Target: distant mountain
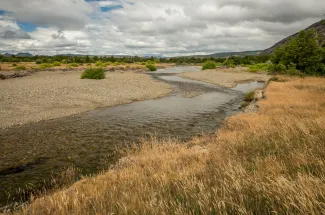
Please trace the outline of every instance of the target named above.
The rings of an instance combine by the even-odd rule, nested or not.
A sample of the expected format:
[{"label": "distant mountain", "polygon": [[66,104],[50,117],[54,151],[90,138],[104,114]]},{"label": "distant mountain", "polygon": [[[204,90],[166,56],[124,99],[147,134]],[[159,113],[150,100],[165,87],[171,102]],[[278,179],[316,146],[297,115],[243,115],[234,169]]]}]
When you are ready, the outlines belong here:
[{"label": "distant mountain", "polygon": [[14,56],[21,57],[33,57],[33,55],[29,53],[19,53],[15,55],[16,54],[12,54],[6,53],[2,55],[5,57],[10,57]]},{"label": "distant mountain", "polygon": [[14,55],[7,53],[6,53],[2,55],[5,57],[10,57]]},{"label": "distant mountain", "polygon": [[[296,33],[282,40],[271,47],[265,50],[261,53],[261,55],[272,54],[272,53],[277,47],[285,45],[288,42],[292,39],[298,36],[299,32]],[[305,29],[305,30],[314,29],[318,34],[322,34],[325,35],[325,20],[320,20],[322,21],[317,22]]]},{"label": "distant mountain", "polygon": [[188,57],[205,58],[211,58],[209,57],[218,58],[224,58],[232,56],[240,56],[238,57],[251,56],[258,55],[263,51],[259,50],[255,50],[257,51],[251,51],[235,52],[226,52],[218,53],[207,55],[200,55],[190,56]]},{"label": "distant mountain", "polygon": [[16,56],[21,57],[33,57],[33,55],[29,53],[19,53],[17,54],[16,55]]}]

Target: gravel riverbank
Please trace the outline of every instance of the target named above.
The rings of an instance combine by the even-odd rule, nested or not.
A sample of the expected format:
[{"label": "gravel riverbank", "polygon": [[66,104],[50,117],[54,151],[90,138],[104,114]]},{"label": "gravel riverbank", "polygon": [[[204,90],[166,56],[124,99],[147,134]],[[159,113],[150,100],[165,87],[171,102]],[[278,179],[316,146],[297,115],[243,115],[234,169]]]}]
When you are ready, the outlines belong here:
[{"label": "gravel riverbank", "polygon": [[181,77],[205,82],[217,85],[224,87],[234,87],[239,83],[250,81],[263,81],[265,82],[269,80],[270,76],[263,74],[246,72],[247,68],[238,67],[236,68],[219,68],[215,70],[207,70],[195,72],[186,72],[179,75]]},{"label": "gravel riverbank", "polygon": [[114,106],[140,100],[152,99],[165,96],[172,91],[172,87],[167,84],[156,81],[144,74],[139,74],[132,72],[112,72],[106,73],[106,79],[102,80],[80,80],[81,72],[74,71],[72,72],[49,72],[43,71],[32,75],[17,79],[0,80],[0,128],[4,128],[16,125],[67,116],[87,111],[102,107]]}]

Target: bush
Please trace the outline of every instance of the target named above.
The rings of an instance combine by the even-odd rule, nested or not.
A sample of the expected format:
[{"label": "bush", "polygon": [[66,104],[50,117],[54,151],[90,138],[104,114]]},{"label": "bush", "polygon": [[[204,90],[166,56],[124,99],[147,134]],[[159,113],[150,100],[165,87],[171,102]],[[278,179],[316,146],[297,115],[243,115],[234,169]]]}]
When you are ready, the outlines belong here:
[{"label": "bush", "polygon": [[263,63],[258,63],[260,64],[256,64],[248,66],[249,67],[249,71],[254,73],[259,72],[265,71],[269,71],[269,69],[270,69],[272,65],[271,64]]},{"label": "bush", "polygon": [[44,62],[40,59],[38,59],[34,62],[37,64],[42,64]]},{"label": "bush", "polygon": [[100,68],[90,68],[86,69],[83,73],[82,72],[81,79],[105,79],[105,73],[104,69]]},{"label": "bush", "polygon": [[114,66],[119,66],[121,64],[118,62],[114,62]]},{"label": "bush", "polygon": [[76,63],[71,63],[70,62],[69,67],[77,67],[80,66]]},{"label": "bush", "polygon": [[16,66],[18,65],[14,63],[13,65],[12,63],[12,66]]},{"label": "bush", "polygon": [[102,67],[103,66],[103,62],[101,61],[97,61],[95,64],[96,67]]},{"label": "bush", "polygon": [[234,68],[236,67],[234,60],[230,59],[226,59],[223,63],[224,66]]},{"label": "bush", "polygon": [[56,61],[56,63],[55,61],[52,65],[53,67],[60,66],[61,66],[61,63]]},{"label": "bush", "polygon": [[151,71],[157,71],[157,69],[155,65],[151,64],[147,64],[146,67]]},{"label": "bush", "polygon": [[148,66],[149,64],[154,65],[155,63],[156,62],[149,60],[147,60],[146,63]]},{"label": "bush", "polygon": [[269,72],[274,73],[285,73],[287,70],[286,66],[280,63],[281,64],[278,64],[270,65],[269,70]]},{"label": "bush", "polygon": [[67,62],[67,60],[63,59],[62,62],[62,64],[66,64]]},{"label": "bush", "polygon": [[52,65],[47,63],[44,63],[40,64],[39,68],[42,69],[51,68],[52,66]]},{"label": "bush", "polygon": [[26,70],[26,67],[22,65],[18,66],[14,69],[19,70]]},{"label": "bush", "polygon": [[203,64],[202,69],[202,70],[211,69],[216,69],[216,63],[213,61],[207,61]]}]

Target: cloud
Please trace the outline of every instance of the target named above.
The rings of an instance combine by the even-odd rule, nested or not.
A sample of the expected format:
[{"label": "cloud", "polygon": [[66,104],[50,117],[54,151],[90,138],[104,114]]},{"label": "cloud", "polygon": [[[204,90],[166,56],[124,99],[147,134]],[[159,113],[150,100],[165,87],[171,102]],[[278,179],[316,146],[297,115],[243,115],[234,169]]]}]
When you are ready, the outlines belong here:
[{"label": "cloud", "polygon": [[[114,54],[143,55],[153,54],[169,56],[212,53],[228,51],[237,51],[265,49],[287,36],[307,27],[320,19],[325,11],[325,2],[321,0],[311,0],[307,3],[303,0],[206,0],[199,1],[189,0],[116,0],[93,1],[72,0],[1,0],[0,9],[6,11],[0,20],[0,35],[4,37],[5,31],[15,31],[18,38],[23,38],[23,33],[16,22],[30,22],[38,25],[34,31],[29,33],[31,39],[27,40],[19,39],[8,39],[0,44],[0,51],[29,51],[35,54],[54,54],[71,53],[107,55]],[[6,22],[5,27],[1,22]]]},{"label": "cloud", "polygon": [[88,15],[92,13],[93,9],[90,4],[82,0],[19,0],[1,0],[0,9],[11,13],[11,15],[18,21],[28,22],[33,23],[39,25],[44,25],[53,26],[57,27],[61,29],[79,29],[83,27],[87,23],[91,20]]}]

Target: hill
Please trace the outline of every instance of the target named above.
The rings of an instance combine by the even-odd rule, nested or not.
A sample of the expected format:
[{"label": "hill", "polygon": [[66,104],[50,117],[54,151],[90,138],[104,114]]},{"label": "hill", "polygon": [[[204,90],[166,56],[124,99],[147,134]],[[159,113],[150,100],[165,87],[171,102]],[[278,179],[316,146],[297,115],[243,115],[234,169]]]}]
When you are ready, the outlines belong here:
[{"label": "hill", "polygon": [[261,50],[257,50],[255,51],[251,51],[235,52],[226,52],[216,53],[208,55],[201,55],[189,56],[187,57],[204,58],[212,58],[210,57],[217,58],[224,58],[232,56],[240,56],[240,57],[256,55],[260,54],[263,51]]},{"label": "hill", "polygon": [[[271,47],[265,50],[260,54],[263,55],[271,54],[277,47],[285,45],[288,42],[292,39],[298,36],[299,32],[296,33],[282,40]],[[318,34],[322,34],[325,35],[325,20],[320,20],[322,21],[317,22],[305,29],[305,30],[314,29]]]}]

